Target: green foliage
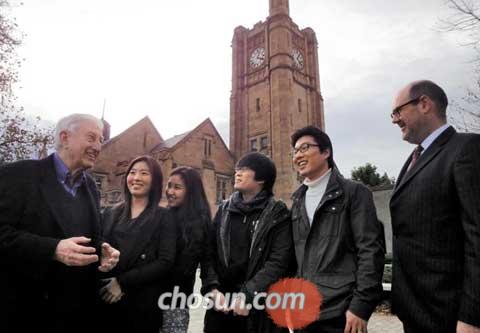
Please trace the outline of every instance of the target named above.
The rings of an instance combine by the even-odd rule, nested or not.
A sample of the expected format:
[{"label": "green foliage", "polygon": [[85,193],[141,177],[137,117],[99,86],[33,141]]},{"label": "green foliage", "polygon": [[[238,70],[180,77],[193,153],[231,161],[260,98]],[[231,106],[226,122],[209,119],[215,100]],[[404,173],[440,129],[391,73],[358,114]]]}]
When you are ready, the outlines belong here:
[{"label": "green foliage", "polygon": [[351,171],[351,176],[353,180],[361,182],[366,185],[371,187],[375,186],[386,185],[394,184],[394,180],[388,177],[387,173],[385,173],[381,176],[377,171],[377,167],[370,163],[366,163],[366,165],[355,168]]}]

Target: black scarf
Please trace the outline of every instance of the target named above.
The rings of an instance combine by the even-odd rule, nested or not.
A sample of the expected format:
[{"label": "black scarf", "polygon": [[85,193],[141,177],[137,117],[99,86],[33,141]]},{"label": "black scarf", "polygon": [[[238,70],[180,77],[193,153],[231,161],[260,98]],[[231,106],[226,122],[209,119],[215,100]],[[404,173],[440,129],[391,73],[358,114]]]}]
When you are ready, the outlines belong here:
[{"label": "black scarf", "polygon": [[253,212],[258,211],[262,211],[267,206],[268,202],[272,195],[272,194],[264,190],[260,191],[251,201],[245,202],[242,195],[239,191],[234,192],[231,197],[230,202],[229,209],[230,211],[239,212],[245,215],[249,215]]}]

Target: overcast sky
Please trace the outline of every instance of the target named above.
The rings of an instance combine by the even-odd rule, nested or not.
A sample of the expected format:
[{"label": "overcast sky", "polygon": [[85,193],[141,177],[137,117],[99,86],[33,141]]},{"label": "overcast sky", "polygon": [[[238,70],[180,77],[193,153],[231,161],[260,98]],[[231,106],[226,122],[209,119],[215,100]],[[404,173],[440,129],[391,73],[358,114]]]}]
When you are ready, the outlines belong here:
[{"label": "overcast sky", "polygon": [[[12,11],[20,27],[26,34],[20,53],[25,59],[20,74],[21,88],[17,90],[20,104],[30,113],[55,122],[64,115],[75,112],[89,113],[100,116],[106,98],[106,118],[112,126],[112,134],[116,135],[148,114],[164,138],[190,130],[209,116],[228,144],[229,101],[231,86],[231,42],[234,28],[240,24],[248,28],[268,17],[268,0],[134,0],[26,0]],[[393,95],[411,80],[427,78],[435,81],[445,89],[450,99],[460,99],[473,81],[472,50],[461,46],[460,35],[439,33],[436,28],[438,20],[451,14],[444,0],[290,0],[290,15],[300,28],[311,27],[317,33],[319,58],[321,90],[325,102],[326,130],[333,140],[335,160],[345,175],[349,177],[351,168],[370,162],[378,166],[379,171],[396,177],[405,159],[413,147],[401,140],[400,130],[389,122]]]}]

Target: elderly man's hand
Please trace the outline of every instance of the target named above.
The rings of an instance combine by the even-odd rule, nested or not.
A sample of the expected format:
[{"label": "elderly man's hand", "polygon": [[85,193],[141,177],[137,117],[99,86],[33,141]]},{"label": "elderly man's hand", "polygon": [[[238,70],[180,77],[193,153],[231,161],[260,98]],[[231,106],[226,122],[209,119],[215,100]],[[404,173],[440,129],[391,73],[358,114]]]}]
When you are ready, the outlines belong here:
[{"label": "elderly man's hand", "polygon": [[68,266],[85,266],[93,263],[98,261],[98,256],[95,254],[96,250],[94,247],[86,246],[92,240],[85,237],[71,237],[73,238],[64,239],[60,241],[57,245],[54,256],[54,259]]},{"label": "elderly man's hand", "polygon": [[103,242],[101,248],[101,254],[100,265],[98,269],[103,272],[107,272],[113,269],[117,264],[119,260],[120,254],[120,252],[109,244],[105,242]]}]

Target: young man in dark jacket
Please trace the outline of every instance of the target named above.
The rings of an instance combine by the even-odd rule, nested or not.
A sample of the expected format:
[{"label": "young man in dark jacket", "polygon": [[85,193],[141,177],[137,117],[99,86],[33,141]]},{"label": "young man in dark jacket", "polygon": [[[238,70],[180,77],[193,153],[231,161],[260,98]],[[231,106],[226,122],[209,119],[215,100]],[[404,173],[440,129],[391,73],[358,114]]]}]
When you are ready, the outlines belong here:
[{"label": "young man in dark jacket", "polygon": [[383,235],[381,226],[377,218],[371,192],[363,185],[343,178],[334,164],[331,141],[326,133],[315,127],[309,126],[296,131],[292,136],[293,162],[300,175],[305,178],[304,182],[292,196],[292,226],[297,264],[297,276],[307,279],[316,284],[323,298],[319,320],[308,326],[303,332],[311,332],[366,333],[367,322],[382,293],[382,278],[384,259],[382,243]]},{"label": "young man in dark jacket", "polygon": [[[219,306],[213,309],[208,310],[205,317],[204,332],[212,333],[259,332],[270,332],[276,329],[264,311],[249,309],[242,305],[250,304],[258,293],[267,291],[268,287],[286,275],[293,255],[290,214],[285,204],[274,199],[272,190],[276,176],[276,168],[271,159],[261,153],[249,153],[240,159],[236,167],[234,193],[220,206],[214,219],[212,234],[214,241],[213,261],[215,269],[203,291],[210,291]],[[235,293],[244,293],[246,304],[242,304],[242,298],[230,299],[224,296]],[[225,308],[220,307],[225,303]]]}]

